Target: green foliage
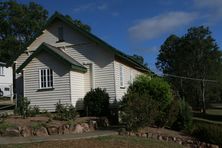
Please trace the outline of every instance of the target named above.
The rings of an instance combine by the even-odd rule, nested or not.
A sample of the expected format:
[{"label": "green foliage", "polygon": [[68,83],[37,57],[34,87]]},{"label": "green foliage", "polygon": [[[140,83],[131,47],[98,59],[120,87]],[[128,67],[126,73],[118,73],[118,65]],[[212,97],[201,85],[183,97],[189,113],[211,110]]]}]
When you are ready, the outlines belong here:
[{"label": "green foliage", "polygon": [[30,101],[25,97],[20,97],[18,100],[17,105],[17,109],[16,107],[15,112],[22,116],[24,118],[32,116],[31,117],[38,115],[36,114],[40,114],[40,110],[38,106],[35,106],[31,107],[30,105]]},{"label": "green foliage", "polygon": [[46,124],[42,122],[32,122],[31,124],[31,128],[35,130],[40,129],[42,127],[46,127]]},{"label": "green foliage", "polygon": [[127,129],[136,131],[138,128],[142,128],[143,127],[148,126],[154,123],[155,116],[156,118],[158,114],[159,113],[158,108],[159,105],[157,101],[153,100],[150,96],[144,93],[145,94],[141,94],[134,92],[132,93],[128,93],[123,97],[121,111],[121,118],[124,124],[125,123],[126,123]]},{"label": "green foliage", "polygon": [[96,89],[92,89],[92,90],[88,92],[84,98],[84,109],[86,113],[86,115],[91,116],[97,116],[99,117],[104,116],[108,116],[109,114],[109,95],[106,91],[105,89],[97,88]]},{"label": "green foliage", "polygon": [[209,122],[201,120],[194,120],[193,127],[193,129],[191,133],[192,135],[193,136],[201,141],[207,142],[210,143],[217,144],[221,146],[222,146],[222,139],[221,141],[222,133],[222,125],[220,124],[216,124]]},{"label": "green foliage", "polygon": [[29,109],[30,101],[25,97],[20,97],[18,100],[17,105],[16,112],[24,118],[25,118],[29,116]]},{"label": "green foliage", "polygon": [[[175,105],[170,106],[172,107],[171,114],[169,114],[171,120],[169,124],[171,124],[171,128],[177,130],[184,130],[189,132],[192,128],[192,110],[191,108],[185,100],[177,100],[179,101],[174,101]],[[172,116],[172,111],[176,111],[175,112]],[[178,111],[175,107],[178,107],[179,109]]]},{"label": "green foliage", "polygon": [[60,100],[56,105],[56,113],[54,117],[55,119],[60,120],[67,120],[65,121],[75,119],[77,115],[77,113],[75,109],[72,105],[65,105],[61,104]]},{"label": "green foliage", "polygon": [[165,80],[161,78],[155,77],[151,79],[151,77],[147,75],[140,75],[142,76],[138,76],[135,81],[134,81],[132,85],[130,85],[127,93],[131,93],[138,92],[140,96],[141,95],[145,93],[153,98],[154,100],[159,102],[161,107],[160,110],[164,111],[168,105],[169,105],[173,98],[170,86]]},{"label": "green foliage", "polygon": [[[181,37],[174,35],[169,36],[166,40],[162,45],[157,59],[156,66],[160,70],[165,74],[171,74],[180,76],[196,78],[203,79],[212,79],[221,81],[222,73],[222,60],[221,62],[222,53],[219,49],[216,42],[214,40],[208,27],[201,26],[199,27],[193,27],[187,30],[189,31],[183,36]],[[201,82],[197,81],[185,80],[181,81],[176,78],[168,78],[169,82],[172,84],[174,89],[179,92],[179,96],[186,99],[192,107],[201,107],[202,103],[202,91]],[[221,85],[214,83],[213,84],[207,83],[206,88],[206,96],[208,103],[210,100],[208,99],[215,99],[221,98]]]},{"label": "green foliage", "polygon": [[152,124],[154,124],[158,126],[164,126],[167,120],[167,113],[166,111],[171,102],[172,98],[173,98],[169,84],[162,79],[157,77],[153,78],[147,75],[142,75],[138,77],[137,77],[135,81],[129,87],[127,93],[123,98],[122,103],[121,101],[122,109],[122,117],[123,119],[126,123],[129,130],[136,130],[139,128]]},{"label": "green foliage", "polygon": [[147,67],[148,67],[148,64],[146,63],[144,63],[144,58],[141,56],[134,54],[131,56],[129,57],[131,58],[138,63]]},{"label": "green foliage", "polygon": [[38,114],[40,114],[40,110],[38,106],[35,105],[34,107],[29,107],[27,113],[28,111],[28,116],[34,117],[35,116]]},{"label": "green foliage", "polygon": [[18,3],[15,1],[3,1],[5,2],[0,2],[0,52],[0,61],[8,62],[12,60],[12,57],[21,52],[22,49],[28,41],[30,41],[41,29],[44,25],[47,19],[48,13],[44,8],[34,2],[29,2],[31,3],[25,4]]},{"label": "green foliage", "polygon": [[4,132],[7,128],[14,127],[15,127],[15,125],[7,123],[8,122],[2,121],[4,122],[0,122],[0,134],[4,133]]}]

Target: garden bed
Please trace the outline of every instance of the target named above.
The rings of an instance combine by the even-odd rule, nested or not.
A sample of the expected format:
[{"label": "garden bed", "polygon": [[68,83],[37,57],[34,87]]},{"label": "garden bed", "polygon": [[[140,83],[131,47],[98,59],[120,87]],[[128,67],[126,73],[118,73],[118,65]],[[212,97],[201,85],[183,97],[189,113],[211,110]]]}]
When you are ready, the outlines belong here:
[{"label": "garden bed", "polygon": [[65,134],[80,133],[93,131],[100,127],[108,126],[108,122],[106,118],[88,117],[77,118],[74,120],[63,121],[51,119],[52,118],[43,115],[39,115],[35,117],[30,117],[23,119],[22,117],[18,116],[10,116],[4,119],[4,121],[1,121],[0,126],[0,135],[3,136],[21,136],[25,137],[34,136],[46,136],[60,134]]},{"label": "garden bed", "polygon": [[148,127],[146,128],[141,129],[137,132],[131,132],[121,131],[120,130],[119,135],[128,136],[134,136],[158,140],[161,141],[174,142],[181,145],[188,147],[195,147],[212,148],[219,148],[219,146],[217,145],[207,143],[198,141],[198,140],[187,135],[181,132],[179,132],[163,128],[156,128]]}]

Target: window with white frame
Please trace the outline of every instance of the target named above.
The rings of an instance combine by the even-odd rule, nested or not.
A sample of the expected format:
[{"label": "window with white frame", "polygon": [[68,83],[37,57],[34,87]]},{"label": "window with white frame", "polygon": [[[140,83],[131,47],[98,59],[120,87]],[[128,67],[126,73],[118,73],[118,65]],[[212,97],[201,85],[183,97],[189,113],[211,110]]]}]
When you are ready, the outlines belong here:
[{"label": "window with white frame", "polygon": [[51,88],[53,88],[53,74],[52,69],[40,69],[39,72],[39,78],[40,82],[39,80],[40,88],[40,89]]},{"label": "window with white frame", "polygon": [[120,87],[124,87],[124,68],[122,64],[120,64]]},{"label": "window with white frame", "polygon": [[4,75],[4,67],[2,66],[0,66],[0,75]]}]

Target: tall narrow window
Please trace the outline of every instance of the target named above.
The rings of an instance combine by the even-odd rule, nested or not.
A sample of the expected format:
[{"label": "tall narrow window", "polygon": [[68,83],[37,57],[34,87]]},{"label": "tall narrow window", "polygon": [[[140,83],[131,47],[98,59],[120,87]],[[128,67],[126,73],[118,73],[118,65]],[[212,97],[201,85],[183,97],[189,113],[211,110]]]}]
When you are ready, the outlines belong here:
[{"label": "tall narrow window", "polygon": [[120,87],[124,87],[124,69],[122,63],[120,66]]},{"label": "tall narrow window", "polygon": [[2,66],[0,66],[0,75],[4,75],[4,67]]},{"label": "tall narrow window", "polygon": [[59,41],[57,42],[61,42],[64,41],[63,34],[63,27],[59,27],[58,30],[58,37]]},{"label": "tall narrow window", "polygon": [[52,69],[40,69],[39,72],[39,76],[40,80],[39,84],[40,82],[40,89],[51,88],[53,88],[53,74]]}]

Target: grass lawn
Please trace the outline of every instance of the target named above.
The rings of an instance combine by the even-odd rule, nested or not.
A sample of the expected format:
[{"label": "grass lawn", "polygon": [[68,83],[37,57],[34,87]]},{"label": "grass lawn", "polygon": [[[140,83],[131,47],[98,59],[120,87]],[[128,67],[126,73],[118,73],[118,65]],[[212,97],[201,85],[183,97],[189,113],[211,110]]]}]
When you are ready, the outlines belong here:
[{"label": "grass lawn", "polygon": [[108,137],[103,137],[88,139],[75,140],[59,141],[44,142],[38,143],[25,144],[13,145],[0,145],[0,148],[41,148],[65,148],[70,147],[75,148],[148,148],[146,147],[154,148],[152,147],[159,148],[178,148],[182,147],[181,145],[174,143],[166,142],[150,139],[135,137],[114,136],[113,136],[106,136]]}]

